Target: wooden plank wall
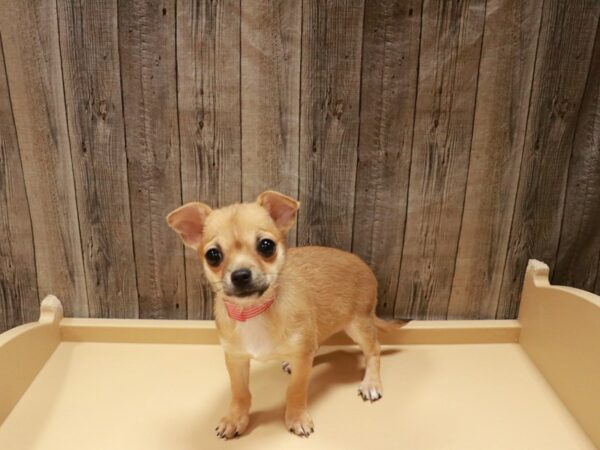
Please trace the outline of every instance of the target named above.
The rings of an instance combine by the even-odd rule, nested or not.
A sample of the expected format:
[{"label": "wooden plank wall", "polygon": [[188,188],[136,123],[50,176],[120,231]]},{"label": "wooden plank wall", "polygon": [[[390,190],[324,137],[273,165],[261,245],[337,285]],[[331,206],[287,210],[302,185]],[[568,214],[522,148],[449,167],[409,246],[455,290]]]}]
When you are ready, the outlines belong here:
[{"label": "wooden plank wall", "polygon": [[129,317],[138,315],[138,297],[132,239],[127,170],[127,157],[124,151],[125,141],[121,90],[116,2],[97,4],[90,2],[75,3],[68,0],[58,0],[57,7],[67,121],[78,212],[90,317]]},{"label": "wooden plank wall", "polygon": [[[554,269],[558,250],[563,220],[570,222],[571,218],[564,215],[568,169],[570,164],[575,130],[587,79],[595,65],[591,60],[598,24],[599,2],[595,0],[568,2],[553,0],[545,0],[543,5],[526,131],[510,237],[497,310],[497,317],[509,317],[517,315],[521,282],[528,254],[546,262]],[[597,152],[599,148],[590,148],[590,152]]]},{"label": "wooden plank wall", "polygon": [[448,312],[448,318],[457,318],[465,315],[473,317],[495,317],[502,278],[499,274],[504,267],[519,176],[536,53],[541,11],[534,2],[518,2],[506,0],[488,4],[478,77],[477,96],[463,214]]},{"label": "wooden plank wall", "polygon": [[397,297],[404,300],[396,303],[395,314],[401,317],[421,317],[446,318],[451,290],[464,204],[473,126],[473,120],[486,5],[482,0],[451,2],[436,0],[423,3],[421,38],[417,95],[413,127],[414,133],[408,193],[407,218]]},{"label": "wooden plank wall", "polygon": [[[18,147],[28,202],[17,206],[21,209],[28,207],[31,220],[35,259],[35,265],[21,268],[35,272],[39,297],[52,293],[62,299],[66,316],[88,316],[89,312],[86,277],[85,273],[67,119],[56,3],[52,1],[39,0],[23,2],[14,2],[0,14],[0,34],[4,57],[4,67],[17,137]],[[8,240],[14,248],[32,244],[10,236],[2,236],[2,240]],[[0,275],[3,284],[10,283],[10,274],[3,271]],[[23,303],[13,299],[10,304]],[[2,305],[3,310],[8,309],[9,305]],[[13,316],[21,314],[17,312],[8,314]]]},{"label": "wooden plank wall", "polygon": [[542,259],[553,268],[553,281],[600,293],[600,3],[595,0],[457,0],[327,0],[218,0],[104,0],[93,2],[36,0],[6,4],[0,19],[0,331],[36,319],[39,300],[51,292],[63,299],[67,315],[88,317],[211,318],[211,297],[194,253],[184,249],[164,221],[165,214],[185,201],[202,200],[216,206],[254,199],[263,189],[277,189],[302,201],[299,220],[289,237],[290,245],[330,245],[357,253],[374,269],[379,280],[379,315],[402,318],[513,318],[517,314],[524,267],[528,258]]}]

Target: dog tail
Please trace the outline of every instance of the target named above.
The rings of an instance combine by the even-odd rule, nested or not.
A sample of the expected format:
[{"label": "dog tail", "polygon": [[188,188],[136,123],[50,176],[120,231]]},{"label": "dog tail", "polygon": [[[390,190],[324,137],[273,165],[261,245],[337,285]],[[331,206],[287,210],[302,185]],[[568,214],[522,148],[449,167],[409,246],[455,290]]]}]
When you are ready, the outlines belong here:
[{"label": "dog tail", "polygon": [[410,321],[400,320],[385,320],[375,316],[374,319],[374,323],[377,328],[378,329],[384,332],[389,332],[397,330],[405,325]]}]

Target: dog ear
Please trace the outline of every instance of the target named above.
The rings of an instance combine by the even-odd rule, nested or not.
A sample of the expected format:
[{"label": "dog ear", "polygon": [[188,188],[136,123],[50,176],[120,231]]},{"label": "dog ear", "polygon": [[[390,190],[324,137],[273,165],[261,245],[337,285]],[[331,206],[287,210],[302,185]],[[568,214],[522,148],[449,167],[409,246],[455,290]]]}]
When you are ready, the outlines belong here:
[{"label": "dog ear", "polygon": [[205,204],[197,202],[191,202],[179,207],[167,215],[167,223],[173,230],[177,232],[186,246],[197,249],[201,242],[202,235],[206,218],[212,210],[210,207]]},{"label": "dog ear", "polygon": [[300,205],[300,203],[292,198],[274,191],[265,191],[258,196],[257,203],[261,206],[266,209],[278,228],[284,233],[287,233],[296,221],[297,211]]}]

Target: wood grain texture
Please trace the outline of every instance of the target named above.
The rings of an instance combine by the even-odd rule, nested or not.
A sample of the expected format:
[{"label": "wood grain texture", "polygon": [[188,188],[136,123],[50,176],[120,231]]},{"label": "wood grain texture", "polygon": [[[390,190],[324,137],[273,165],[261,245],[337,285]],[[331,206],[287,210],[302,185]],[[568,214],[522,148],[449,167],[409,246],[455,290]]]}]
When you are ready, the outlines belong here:
[{"label": "wood grain texture", "polygon": [[165,1],[128,0],[118,2],[120,56],[121,66],[128,166],[128,177],[139,295],[139,317],[144,318],[186,318],[186,288],[183,249],[178,238],[167,225],[165,220],[166,214],[182,203],[177,102],[175,0]]},{"label": "wood grain texture", "polygon": [[421,0],[402,2],[386,0],[365,3],[360,123],[352,250],[364,259],[377,275],[379,287],[378,314],[383,317],[393,317],[404,236],[412,143],[413,123],[416,96],[421,25]]},{"label": "wood grain texture", "polygon": [[324,3],[316,0],[304,0],[303,8],[301,83],[301,116],[299,173],[300,177],[299,194],[301,205],[298,221],[298,245],[326,245],[347,250],[351,248],[359,120],[361,53],[364,6],[363,2],[354,0]]},{"label": "wood grain texture", "polygon": [[118,49],[117,1],[93,2],[72,2],[68,0],[58,0],[57,4],[66,106],[80,225],[90,316],[130,318],[138,317],[138,299],[129,202]]},{"label": "wood grain texture", "polygon": [[519,0],[487,0],[486,19],[479,73],[474,126],[462,224],[455,270],[447,318],[474,317],[485,319],[495,318],[502,279],[499,275],[504,267],[519,176],[519,170],[523,148],[541,13],[541,8],[534,2],[523,2]]},{"label": "wood grain texture", "polygon": [[423,7],[419,76],[408,204],[408,212],[395,312],[397,317],[428,318],[446,318],[461,223],[471,141],[481,42],[485,13],[485,2],[480,0],[451,2],[426,0]]},{"label": "wood grain texture", "polygon": [[[243,190],[243,201],[252,201],[263,191],[270,189],[279,191],[294,198],[298,197],[299,114],[300,102],[300,67],[302,8],[302,1],[260,0],[252,2],[241,2],[241,55],[241,75]],[[296,244],[296,227],[288,235],[289,242]]]},{"label": "wood grain texture", "polygon": [[24,322],[35,320],[39,313],[39,307],[32,228],[27,195],[24,182],[17,137],[13,117],[2,49],[2,40],[0,35],[0,333]]},{"label": "wood grain texture", "polygon": [[544,261],[552,268],[556,260],[571,149],[581,99],[584,91],[600,10],[600,2],[592,1],[569,2],[546,0],[542,13],[542,21],[535,67],[530,109],[512,227],[496,318],[514,318],[517,314],[524,270],[528,259],[535,258]]},{"label": "wood grain texture", "polygon": [[573,286],[600,294],[600,235],[599,231],[600,225],[600,26],[597,30],[593,56],[588,75],[588,79],[577,121],[569,170],[559,249],[553,276],[553,283]]},{"label": "wood grain texture", "polygon": [[0,19],[0,152],[0,330],[37,317],[39,296],[53,292],[65,302],[66,315],[77,316],[203,319],[212,317],[212,299],[195,252],[187,251],[165,223],[166,214],[186,201],[203,201],[215,207],[253,198],[265,188],[277,189],[301,200],[298,225],[290,243],[326,245],[354,251],[372,266],[379,281],[379,315],[400,318],[513,318],[517,313],[525,264],[533,256],[555,266],[553,282],[600,292],[600,87],[599,1],[550,0],[324,0],[105,0],[99,1],[33,0],[4,2]]},{"label": "wood grain texture", "polygon": [[[178,85],[181,148],[183,202],[202,201],[214,207],[224,206],[241,200],[241,178],[240,63],[240,2],[236,0],[191,2],[180,0],[178,4],[177,33]],[[212,317],[212,298],[210,290],[203,281],[201,264],[196,253],[186,249],[186,267],[188,318],[199,319]]]},{"label": "wood grain texture", "polygon": [[88,317],[88,306],[72,168],[69,145],[57,24],[56,2],[41,1],[13,2],[0,13],[0,30],[19,146],[32,223],[39,294],[41,298],[51,293],[61,298],[67,316]]}]

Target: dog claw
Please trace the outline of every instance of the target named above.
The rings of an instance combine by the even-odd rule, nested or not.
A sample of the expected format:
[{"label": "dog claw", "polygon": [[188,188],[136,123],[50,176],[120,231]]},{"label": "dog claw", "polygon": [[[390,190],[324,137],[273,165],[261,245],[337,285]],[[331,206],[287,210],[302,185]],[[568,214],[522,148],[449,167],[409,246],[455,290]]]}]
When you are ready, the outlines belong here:
[{"label": "dog claw", "polygon": [[358,390],[358,393],[364,401],[368,401],[372,403],[382,398],[382,395],[380,391],[380,388],[376,387],[361,386]]},{"label": "dog claw", "polygon": [[286,418],[286,424],[290,432],[295,434],[302,438],[306,438],[310,436],[314,431],[314,426],[310,417],[307,412],[303,414],[294,419]]},{"label": "dog claw", "polygon": [[218,437],[226,440],[233,439],[239,437],[244,431],[248,423],[249,417],[246,415],[241,415],[239,416],[226,416],[222,418],[220,423],[216,427]]}]

